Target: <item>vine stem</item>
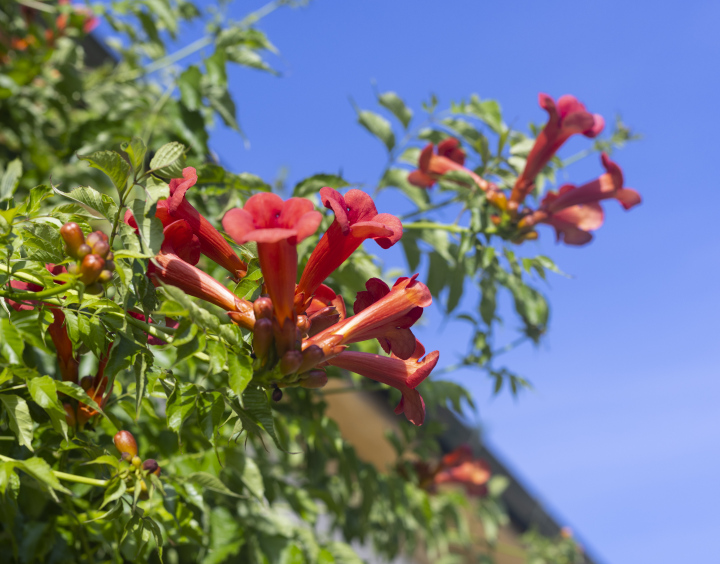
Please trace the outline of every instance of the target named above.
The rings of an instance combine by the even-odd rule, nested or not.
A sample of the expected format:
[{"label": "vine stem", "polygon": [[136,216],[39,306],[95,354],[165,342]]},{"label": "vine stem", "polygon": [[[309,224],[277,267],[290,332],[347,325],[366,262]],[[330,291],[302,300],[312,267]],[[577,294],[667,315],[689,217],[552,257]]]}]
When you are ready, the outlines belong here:
[{"label": "vine stem", "polygon": [[[55,477],[62,480],[89,485],[101,487],[107,487],[109,480],[100,480],[76,475],[54,470],[51,470]],[[0,460],[7,462],[23,462],[18,460],[17,460],[0,454]]]},{"label": "vine stem", "polygon": [[419,222],[408,223],[403,225],[403,229],[434,229],[446,231],[454,233],[465,233],[470,231],[468,228],[456,225],[448,225],[427,221],[417,221]]},{"label": "vine stem", "polygon": [[37,292],[27,291],[12,292],[0,290],[0,296],[18,301],[28,299],[38,300],[57,295],[65,292],[73,288],[74,285],[64,284],[58,286]]}]

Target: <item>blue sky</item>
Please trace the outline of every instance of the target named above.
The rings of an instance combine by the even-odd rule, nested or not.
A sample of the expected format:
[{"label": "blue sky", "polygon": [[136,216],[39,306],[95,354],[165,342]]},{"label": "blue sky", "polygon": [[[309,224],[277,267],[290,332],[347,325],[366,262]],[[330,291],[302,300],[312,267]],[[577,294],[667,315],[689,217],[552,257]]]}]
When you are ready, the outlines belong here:
[{"label": "blue sky", "polygon": [[[277,11],[260,24],[282,53],[274,62],[284,76],[278,78],[242,69],[230,75],[242,125],[252,144],[246,150],[237,135],[219,127],[211,143],[227,167],[272,178],[285,168],[290,184],[313,173],[342,171],[347,178],[373,186],[385,161],[384,149],[356,123],[349,97],[365,108],[373,107],[373,80],[381,91],[396,90],[416,109],[433,92],[446,104],[474,93],[501,101],[506,122],[521,128],[546,118],[537,105],[538,91],[556,97],[569,92],[611,121],[617,113],[644,138],[614,155],[625,172],[626,184],[642,192],[644,204],[626,213],[609,201],[606,222],[591,245],[580,249],[557,246],[549,229],[534,249],[553,258],[572,279],[553,276],[546,291],[552,305],[551,330],[539,347],[524,346],[507,357],[508,364],[532,381],[536,389],[515,401],[505,393],[493,400],[488,378],[470,370],[453,376],[473,391],[488,442],[562,523],[570,525],[601,561],[616,563],[714,562],[717,558],[716,539],[720,518],[715,506],[720,499],[720,382],[717,356],[720,318],[717,211],[720,207],[717,170],[720,74],[720,4],[710,0],[685,3],[557,0],[542,2],[387,0],[317,0],[305,9]],[[423,328],[423,341],[450,362],[463,326],[450,323],[441,334]],[[602,172],[595,159],[570,169],[566,179],[580,184]],[[258,2],[236,2],[229,11],[238,18]],[[568,143],[566,155],[588,146],[579,137]]]}]

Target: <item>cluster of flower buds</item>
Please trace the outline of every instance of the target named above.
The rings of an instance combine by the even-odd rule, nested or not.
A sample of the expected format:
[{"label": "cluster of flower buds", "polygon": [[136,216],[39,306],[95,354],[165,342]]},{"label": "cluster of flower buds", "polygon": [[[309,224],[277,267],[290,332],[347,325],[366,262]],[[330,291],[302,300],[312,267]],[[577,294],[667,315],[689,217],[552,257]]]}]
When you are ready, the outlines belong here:
[{"label": "cluster of flower buds", "polygon": [[[132,479],[134,475],[138,477],[143,478],[153,475],[159,477],[161,473],[161,468],[155,459],[147,459],[143,461],[138,455],[138,450],[137,443],[133,435],[128,431],[123,430],[116,433],[113,439],[115,446],[121,454],[120,460],[128,463],[128,467],[124,469],[124,474],[127,479]],[[148,499],[148,490],[144,479],[140,479],[140,486],[141,490],[140,499]]]},{"label": "cluster of flower buds", "polygon": [[548,192],[536,210],[530,207],[524,202],[534,187],[537,177],[564,143],[576,133],[594,139],[604,128],[604,118],[587,110],[574,96],[562,96],[556,103],[550,96],[539,94],[539,105],[549,113],[549,120],[537,137],[522,172],[517,179],[508,198],[496,185],[480,177],[473,171],[464,166],[466,156],[457,139],[449,138],[438,144],[436,153],[432,144],[426,146],[419,157],[418,169],[408,175],[409,182],[419,187],[429,188],[439,179],[450,172],[461,172],[472,183],[485,192],[488,200],[500,212],[490,217],[500,235],[516,243],[539,238],[535,229],[538,224],[546,224],[555,228],[557,239],[571,245],[583,245],[592,240],[591,232],[601,227],[604,221],[604,213],[599,201],[616,198],[626,211],[642,201],[636,190],[625,188],[622,170],[603,153],[601,157],[606,173],[594,180],[581,186],[564,185],[556,192]]},{"label": "cluster of flower buds", "polygon": [[98,230],[85,237],[78,223],[70,222],[61,226],[60,233],[65,243],[66,254],[77,261],[68,266],[68,272],[76,276],[85,285],[87,294],[100,294],[103,290],[103,285],[111,280],[115,269],[114,256],[110,249],[107,235]]}]

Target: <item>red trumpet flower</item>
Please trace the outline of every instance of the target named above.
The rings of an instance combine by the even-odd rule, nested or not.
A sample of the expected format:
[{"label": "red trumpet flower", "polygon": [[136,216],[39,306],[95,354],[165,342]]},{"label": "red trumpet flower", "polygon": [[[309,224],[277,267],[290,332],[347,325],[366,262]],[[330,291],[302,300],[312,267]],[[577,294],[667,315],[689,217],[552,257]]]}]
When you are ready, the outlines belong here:
[{"label": "red trumpet flower", "polygon": [[324,206],[334,211],[335,219],[314,249],[304,270],[295,293],[303,296],[303,300],[307,302],[326,278],[341,265],[366,239],[373,238],[380,247],[385,249],[389,248],[399,241],[403,232],[402,225],[399,219],[393,215],[384,213],[379,214],[371,197],[362,191],[353,189],[347,192],[344,197],[338,191],[325,186],[319,193]]},{"label": "red trumpet flower", "polygon": [[567,185],[562,186],[557,193],[548,193],[543,200],[541,208],[552,214],[576,205],[585,205],[607,199],[617,199],[626,210],[642,202],[638,192],[629,188],[624,188],[624,180],[622,171],[618,165],[609,159],[608,154],[602,153],[601,160],[606,172],[596,179],[581,186]]},{"label": "red trumpet flower", "polygon": [[492,475],[489,466],[484,460],[473,458],[472,452],[468,446],[464,445],[444,456],[433,480],[434,484],[453,483],[464,486],[468,494],[478,496],[487,494],[487,483]]},{"label": "red trumpet flower", "polygon": [[403,360],[393,356],[389,357],[366,353],[349,351],[344,351],[327,361],[328,364],[342,368],[396,388],[401,392],[402,397],[398,405],[395,409],[396,414],[404,413],[407,419],[415,425],[423,425],[425,414],[425,406],[422,398],[415,388],[431,373],[439,359],[439,351],[433,351],[420,360],[425,354],[425,350],[420,342],[416,341],[416,349],[408,360]]},{"label": "red trumpet flower", "polygon": [[304,349],[312,345],[317,345],[328,353],[333,347],[377,338],[386,350],[401,358],[410,358],[415,348],[414,336],[410,348],[407,341],[412,334],[408,328],[419,318],[418,309],[428,307],[432,302],[430,291],[424,284],[416,280],[417,274],[410,278],[399,278],[391,290],[379,279],[371,279],[366,285],[368,292],[360,292],[356,304],[356,314],[328,328],[302,343]]},{"label": "red trumpet flower", "polygon": [[294,198],[284,201],[277,195],[269,193],[255,195],[248,199],[243,208],[232,209],[226,213],[222,221],[224,229],[237,243],[242,244],[251,241],[257,242],[259,260],[268,294],[272,301],[275,314],[281,329],[287,319],[295,323],[294,306],[294,295],[298,261],[296,245],[317,230],[323,216],[315,210],[311,201],[303,198]]},{"label": "red trumpet flower", "polygon": [[[178,220],[185,220],[198,240],[200,252],[230,272],[237,277],[242,277],[246,273],[247,265],[240,259],[220,233],[189,203],[185,197],[186,192],[196,184],[198,178],[196,171],[193,167],[188,167],[183,170],[183,179],[171,179],[169,186],[170,198],[157,202],[156,216],[162,223],[164,228]],[[138,227],[132,213],[129,209],[125,214],[125,222],[137,231]],[[196,260],[191,264],[197,264]]]},{"label": "red trumpet flower", "polygon": [[190,295],[202,299],[220,307],[233,314],[233,321],[250,330],[254,325],[253,307],[251,303],[239,298],[219,282],[193,265],[199,258],[199,243],[189,224],[183,220],[177,220],[164,229],[165,236],[160,252],[150,264],[148,270],[148,276],[154,281],[159,281],[179,288]]},{"label": "red trumpet flower", "polygon": [[459,146],[459,141],[453,137],[444,140],[437,145],[437,155],[434,151],[433,143],[427,145],[421,152],[418,162],[418,169],[409,174],[408,180],[411,184],[423,188],[431,188],[440,177],[452,171],[460,171],[470,176],[478,187],[485,191],[495,191],[495,186],[464,166],[466,154]]},{"label": "red trumpet flower", "polygon": [[535,143],[528,156],[525,168],[515,183],[510,200],[510,208],[516,210],[531,190],[536,177],[562,145],[574,134],[582,134],[590,138],[596,137],[604,128],[604,120],[600,115],[588,113],[583,104],[573,96],[565,95],[558,99],[557,106],[551,97],[541,93],[539,97],[539,105],[549,113],[549,120],[536,139]]},{"label": "red trumpet flower", "polygon": [[549,224],[555,228],[558,240],[563,239],[566,244],[581,245],[588,243],[592,238],[591,232],[602,226],[604,219],[604,213],[599,201],[607,199],[617,199],[626,210],[642,202],[641,197],[635,190],[623,187],[623,175],[619,166],[613,162],[603,152],[601,161],[607,172],[597,179],[581,186],[567,185],[561,187],[557,193],[549,192],[543,200],[539,209],[522,219],[519,223],[520,230],[527,230],[539,223]]}]

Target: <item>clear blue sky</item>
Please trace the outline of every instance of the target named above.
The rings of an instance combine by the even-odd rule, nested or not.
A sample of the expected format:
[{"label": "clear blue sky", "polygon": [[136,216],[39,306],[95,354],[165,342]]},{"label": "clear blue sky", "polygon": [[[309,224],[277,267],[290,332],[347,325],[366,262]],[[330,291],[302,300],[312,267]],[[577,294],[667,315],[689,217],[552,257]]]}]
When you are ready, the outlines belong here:
[{"label": "clear blue sky", "polygon": [[[543,232],[537,250],[552,257],[573,279],[553,277],[547,290],[552,306],[551,332],[537,349],[527,346],[508,355],[508,363],[537,386],[516,402],[506,394],[492,400],[489,380],[468,370],[455,376],[474,392],[488,441],[561,521],[570,525],[602,561],[617,564],[699,562],[718,562],[717,534],[720,529],[720,417],[718,261],[720,191],[717,169],[720,77],[720,2],[709,0],[684,3],[606,0],[599,2],[560,0],[547,2],[387,0],[316,0],[307,9],[278,11],[260,24],[283,54],[273,61],[284,75],[281,79],[246,70],[231,73],[232,88],[251,147],[246,151],[237,135],[220,128],[211,143],[228,168],[272,178],[285,166],[290,183],[314,173],[342,170],[347,178],[372,185],[384,164],[384,149],[357,124],[348,96],[365,108],[373,105],[372,79],[381,90],[396,90],[416,108],[433,91],[445,104],[474,93],[501,101],[506,121],[519,128],[546,118],[537,105],[537,93],[572,94],[611,121],[616,113],[645,137],[614,156],[625,171],[626,184],[642,192],[644,204],[627,213],[609,201],[606,224],[591,245],[580,249],[557,246],[549,230]],[[423,341],[450,362],[463,326],[450,323],[440,335],[424,329]],[[566,179],[580,183],[599,174],[599,161],[571,168]],[[235,2],[230,12],[238,17],[260,2]],[[580,138],[572,140],[566,154],[587,147]]]}]

